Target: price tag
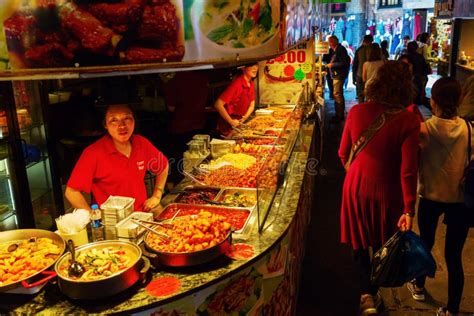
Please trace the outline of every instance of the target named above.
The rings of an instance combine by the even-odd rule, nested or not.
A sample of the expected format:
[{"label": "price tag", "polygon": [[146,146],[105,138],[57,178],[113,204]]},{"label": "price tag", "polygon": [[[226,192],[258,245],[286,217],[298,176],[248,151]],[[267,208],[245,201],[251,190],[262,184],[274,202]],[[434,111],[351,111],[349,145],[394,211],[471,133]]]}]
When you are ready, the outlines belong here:
[{"label": "price tag", "polygon": [[285,65],[284,72],[285,76],[286,76],[290,77],[294,75],[295,71],[294,67],[291,65],[287,65],[286,67]]},{"label": "price tag", "polygon": [[299,81],[303,80],[305,78],[305,74],[304,73],[301,69],[297,69],[299,70],[296,70],[294,74],[294,78]]},{"label": "price tag", "polygon": [[309,63],[303,63],[301,66],[301,70],[306,74],[311,72],[312,70],[312,65]]}]

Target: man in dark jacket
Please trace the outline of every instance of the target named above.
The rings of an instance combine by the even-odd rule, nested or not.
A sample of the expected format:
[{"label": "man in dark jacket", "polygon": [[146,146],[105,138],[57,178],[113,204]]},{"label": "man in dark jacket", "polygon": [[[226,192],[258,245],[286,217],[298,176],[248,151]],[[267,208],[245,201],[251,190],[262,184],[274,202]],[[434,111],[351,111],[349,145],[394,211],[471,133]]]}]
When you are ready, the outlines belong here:
[{"label": "man in dark jacket", "polygon": [[413,82],[415,87],[415,95],[414,102],[417,104],[425,104],[425,99],[426,91],[425,93],[426,84],[428,80],[428,75],[430,72],[429,66],[425,60],[422,55],[417,52],[418,44],[414,41],[412,41],[407,44],[407,54],[402,56],[407,56],[412,65],[413,78]]},{"label": "man in dark jacket", "polygon": [[363,95],[365,83],[363,81],[362,77],[362,73],[363,65],[368,59],[369,48],[373,41],[373,35],[365,35],[363,39],[362,45],[356,50],[352,68],[353,70],[353,81],[356,86],[356,91],[358,99],[360,103],[364,102],[364,93]]},{"label": "man in dark jacket", "polygon": [[340,122],[344,120],[345,104],[344,96],[343,91],[343,86],[344,82],[348,75],[350,64],[350,58],[347,53],[347,50],[343,46],[339,44],[338,38],[335,36],[331,36],[329,39],[329,46],[333,49],[334,53],[329,64],[326,65],[330,69],[331,77],[333,80],[333,88],[335,107],[336,116],[333,120],[333,122]]}]

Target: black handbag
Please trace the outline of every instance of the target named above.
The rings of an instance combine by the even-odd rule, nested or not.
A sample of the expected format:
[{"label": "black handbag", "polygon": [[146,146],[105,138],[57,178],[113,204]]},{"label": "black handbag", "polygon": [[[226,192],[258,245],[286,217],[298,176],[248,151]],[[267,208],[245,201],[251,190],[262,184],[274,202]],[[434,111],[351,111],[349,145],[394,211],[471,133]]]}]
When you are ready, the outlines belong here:
[{"label": "black handbag", "polygon": [[400,287],[407,281],[402,278],[403,268],[403,231],[398,231],[374,254],[372,262],[371,281],[373,285],[385,287]]}]

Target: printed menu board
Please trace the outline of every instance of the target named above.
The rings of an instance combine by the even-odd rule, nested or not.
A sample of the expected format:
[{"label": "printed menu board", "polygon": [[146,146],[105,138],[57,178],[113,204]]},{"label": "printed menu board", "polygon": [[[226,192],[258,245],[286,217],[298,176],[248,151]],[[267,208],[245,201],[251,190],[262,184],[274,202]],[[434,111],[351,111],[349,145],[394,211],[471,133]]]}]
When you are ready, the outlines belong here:
[{"label": "printed menu board", "polygon": [[259,85],[260,97],[259,102],[262,104],[295,104],[304,86],[309,83],[312,89],[314,82],[314,41],[310,40],[305,43],[299,44],[296,48],[289,51],[284,54],[272,59],[265,61],[259,63]]}]

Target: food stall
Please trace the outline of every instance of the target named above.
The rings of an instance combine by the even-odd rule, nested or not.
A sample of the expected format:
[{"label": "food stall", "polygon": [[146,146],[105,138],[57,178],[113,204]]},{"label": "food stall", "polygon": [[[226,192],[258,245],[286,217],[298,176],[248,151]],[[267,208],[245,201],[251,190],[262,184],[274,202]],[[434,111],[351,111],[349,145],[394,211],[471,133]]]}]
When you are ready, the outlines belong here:
[{"label": "food stall", "polygon": [[[3,72],[2,93],[9,133],[5,145],[10,151],[3,157],[9,177],[10,218],[21,228],[38,226],[38,215],[51,218],[63,213],[64,208],[53,147],[48,139],[51,120],[44,108],[60,102],[48,96],[49,79],[79,78],[84,80],[96,76],[132,75],[152,71],[159,72],[196,67],[195,61],[205,69],[220,62],[235,65],[246,60],[280,58],[280,44],[285,42],[284,55],[299,62],[292,71],[283,69],[287,84],[299,86],[300,93],[291,91],[291,103],[260,102],[260,109],[248,121],[245,128],[230,135],[231,147],[218,145],[213,148],[209,139],[206,160],[192,163],[183,181],[162,200],[164,210],[155,220],[171,226],[158,229],[159,225],[151,224],[139,232],[140,225],[106,226],[108,232],[117,234],[106,241],[91,243],[75,248],[76,258],[87,271],[75,279],[70,272],[71,254],[64,251],[66,243],[57,234],[41,229],[16,229],[2,233],[0,268],[4,277],[14,262],[26,259],[28,251],[37,250],[41,241],[50,246],[40,253],[42,264],[23,276],[6,278],[0,285],[0,313],[84,314],[99,313],[149,314],[213,314],[237,312],[243,314],[263,312],[273,314],[294,313],[307,227],[309,222],[319,151],[314,121],[306,119],[313,110],[313,59],[303,60],[298,50],[291,53],[290,46],[306,39],[310,33],[311,23],[300,19],[315,14],[303,1],[290,8],[293,19],[305,27],[282,41],[280,26],[272,22],[274,11],[279,13],[275,21],[289,20],[280,16],[279,1],[264,1],[263,11],[270,10],[265,22],[267,41],[258,46],[258,55],[251,43],[237,43],[229,38],[229,47],[220,43],[218,56],[211,42],[224,40],[199,34],[203,28],[212,33],[212,21],[196,20],[197,12],[209,12],[210,8],[187,5],[178,1],[165,2],[169,9],[148,6],[151,21],[157,15],[172,12],[171,17],[181,27],[172,28],[168,25],[140,24],[135,20],[117,24],[106,12],[96,13],[107,5],[78,10],[70,3],[48,13],[59,16],[66,30],[80,40],[81,49],[75,51],[62,33],[55,45],[37,37],[25,44],[20,35],[11,33],[6,38],[16,42],[8,45],[9,65],[15,66]],[[39,163],[25,166],[21,124],[29,124],[22,113],[18,113],[18,88],[8,88],[11,82],[24,83],[27,96],[21,99],[31,116],[41,120],[39,136],[33,135],[29,142],[42,141]],[[213,229],[215,239],[164,249],[159,236],[170,239],[168,246],[180,238],[179,229],[190,224],[197,229],[203,225]],[[33,165],[45,173],[50,194],[48,202],[53,209],[46,210],[41,203],[36,213],[33,182],[39,178],[38,173],[27,171]],[[30,23],[30,33],[38,15],[28,15],[27,11],[11,10],[3,14],[11,27]],[[128,36],[126,27],[131,25],[142,31],[121,46],[114,41]],[[105,39],[100,47],[89,36],[90,27],[101,29]],[[147,26],[170,31],[171,37],[147,38],[153,36]],[[110,55],[113,65],[102,66],[101,63],[112,49],[119,53]],[[53,52],[56,59],[45,60],[45,52]],[[265,83],[277,77],[269,70]],[[86,27],[80,24],[86,16],[91,23]],[[155,46],[139,47],[145,41],[151,41]],[[104,25],[99,25],[95,16],[101,14]],[[196,141],[191,150],[200,149]],[[22,179],[23,187],[18,186],[18,179]],[[196,236],[201,232],[197,230],[190,233]],[[55,224],[50,222],[41,227],[48,227]],[[164,41],[170,45],[162,49]],[[20,202],[27,206],[19,209]],[[53,33],[59,30],[52,25]]]},{"label": "food stall", "polygon": [[474,65],[474,47],[471,39],[474,31],[474,9],[472,1],[464,0],[454,2],[453,9],[453,28],[451,40],[452,44],[451,53],[449,63],[450,75],[456,78],[461,84],[469,77],[473,75]]},{"label": "food stall", "polygon": [[[171,216],[178,210],[182,212],[222,211],[231,212],[251,212],[255,215],[243,222],[251,228],[244,232],[245,227],[235,226],[243,232],[232,237],[232,244],[226,251],[226,255],[222,255],[209,262],[195,266],[183,266],[173,267],[173,263],[165,263],[147,246],[141,248],[144,257],[151,261],[153,268],[128,289],[105,300],[95,300],[92,305],[90,299],[100,297],[102,292],[87,291],[89,300],[69,298],[61,287],[61,281],[51,282],[37,289],[38,293],[27,295],[3,293],[0,299],[0,309],[5,312],[10,311],[21,313],[112,313],[116,312],[127,313],[174,312],[186,314],[200,314],[206,310],[218,312],[231,311],[248,313],[260,310],[272,313],[288,312],[294,310],[296,301],[299,267],[304,251],[304,238],[309,221],[314,181],[314,172],[307,163],[308,158],[315,156],[315,147],[312,141],[313,124],[301,122],[301,115],[289,154],[286,172],[274,174],[274,182],[271,186],[274,191],[270,205],[260,202],[269,201],[260,196],[259,200],[237,201],[236,207],[228,207],[186,203],[199,203],[203,201],[190,201],[189,191],[203,190],[207,188],[193,186],[189,189],[190,180],[185,180],[182,184],[183,192],[168,195],[163,203],[171,202],[161,214],[165,218]],[[215,190],[204,200],[219,201],[219,193],[225,204],[231,203],[236,192],[242,195],[253,186],[265,190],[268,183],[268,172],[261,175],[257,172],[256,181],[252,183],[242,183],[241,178],[236,178],[242,188],[235,187]],[[243,296],[234,307],[227,307],[226,303],[235,299],[230,289]],[[61,276],[62,270],[57,266],[66,259],[60,260],[56,264],[56,272]],[[261,168],[265,168],[266,160],[274,156],[270,155],[264,158]],[[75,250],[79,252],[87,250],[87,245]],[[202,181],[209,181],[216,178],[208,177]],[[252,149],[242,143],[241,148]],[[215,187],[216,183],[204,182]]]}]

